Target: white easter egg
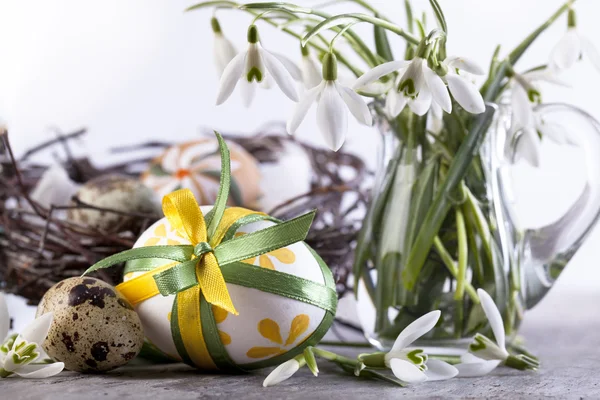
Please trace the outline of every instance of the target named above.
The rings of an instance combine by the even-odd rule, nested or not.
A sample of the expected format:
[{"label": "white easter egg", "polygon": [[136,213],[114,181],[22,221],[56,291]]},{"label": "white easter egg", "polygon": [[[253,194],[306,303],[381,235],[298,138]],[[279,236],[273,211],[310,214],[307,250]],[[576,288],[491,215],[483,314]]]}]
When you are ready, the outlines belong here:
[{"label": "white easter egg", "polygon": [[[297,277],[299,281],[320,285],[333,299],[333,309],[320,308],[316,303],[306,299],[287,297],[255,288],[227,282],[227,288],[239,315],[230,314],[220,308],[211,306],[220,340],[231,362],[243,370],[276,365],[298,354],[308,345],[315,345],[322,337],[331,324],[335,311],[335,285],[330,271],[303,241],[242,262],[258,269],[267,269]],[[176,346],[177,335],[173,333],[171,317],[173,313],[176,295],[163,296],[158,294],[134,305],[142,323],[147,340],[156,349],[173,359],[186,361]],[[147,246],[191,244],[173,228],[167,219],[163,218],[147,229],[135,243],[134,248]],[[235,237],[257,231],[276,224],[269,220],[261,220],[240,226],[235,232]],[[148,272],[130,272],[126,272],[123,281],[127,282]],[[158,262],[154,259],[152,265],[159,269],[171,261]],[[211,207],[202,207],[203,213],[207,213]]]}]

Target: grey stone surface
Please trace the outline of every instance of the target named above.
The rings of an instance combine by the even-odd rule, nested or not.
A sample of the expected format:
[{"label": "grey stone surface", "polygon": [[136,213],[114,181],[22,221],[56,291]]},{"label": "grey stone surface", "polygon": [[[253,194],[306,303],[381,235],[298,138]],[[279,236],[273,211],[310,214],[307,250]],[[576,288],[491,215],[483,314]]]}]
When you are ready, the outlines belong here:
[{"label": "grey stone surface", "polygon": [[410,397],[421,398],[504,398],[508,399],[553,397],[563,399],[600,398],[600,291],[596,293],[559,292],[550,294],[538,307],[527,314],[521,332],[526,339],[530,350],[540,356],[543,367],[537,372],[522,373],[504,368],[498,369],[486,377],[457,379],[443,382],[431,382],[408,388],[402,388],[379,381],[362,380],[349,376],[323,361],[320,362],[321,375],[316,379],[305,368],[292,378],[276,387],[262,388],[262,381],[269,371],[262,371],[242,376],[206,375],[181,365],[161,366],[129,366],[105,375],[84,375],[68,372],[49,379],[34,381],[10,378],[0,381],[0,399],[47,399],[74,400],[98,398],[103,399],[170,399],[174,400],[214,398],[237,399],[380,399]]}]

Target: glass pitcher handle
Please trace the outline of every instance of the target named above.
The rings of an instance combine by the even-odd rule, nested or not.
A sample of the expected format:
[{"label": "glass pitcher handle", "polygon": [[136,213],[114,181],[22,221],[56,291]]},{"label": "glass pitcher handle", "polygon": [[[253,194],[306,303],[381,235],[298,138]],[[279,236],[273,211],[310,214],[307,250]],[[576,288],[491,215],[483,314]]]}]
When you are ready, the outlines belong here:
[{"label": "glass pitcher handle", "polygon": [[521,243],[521,264],[523,273],[526,305],[528,309],[536,305],[549,290],[558,276],[586,238],[600,217],[600,123],[587,113],[575,107],[564,104],[547,104],[536,107],[536,114],[546,120],[560,120],[569,122],[568,129],[569,140],[576,146],[582,149],[585,155],[586,174],[586,182],[583,190],[574,203],[563,216],[551,224],[534,229],[525,230]]}]

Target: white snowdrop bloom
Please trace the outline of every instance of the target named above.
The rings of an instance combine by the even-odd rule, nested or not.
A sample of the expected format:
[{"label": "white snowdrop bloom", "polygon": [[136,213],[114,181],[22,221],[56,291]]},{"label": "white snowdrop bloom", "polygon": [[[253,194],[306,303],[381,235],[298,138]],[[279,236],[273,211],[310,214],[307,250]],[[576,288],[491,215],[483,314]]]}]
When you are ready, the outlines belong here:
[{"label": "white snowdrop bloom", "polygon": [[321,69],[316,60],[311,55],[307,47],[301,47],[302,55],[302,59],[300,65],[301,76],[304,87],[307,91],[319,85],[322,80]]},{"label": "white snowdrop bloom", "polygon": [[551,64],[560,70],[564,70],[573,67],[576,62],[581,58],[588,58],[596,68],[600,71],[600,53],[592,42],[578,31],[576,25],[576,17],[574,9],[570,9],[568,16],[568,26],[567,31],[555,46],[551,53],[550,60]]},{"label": "white snowdrop bloom", "polygon": [[477,333],[469,347],[469,352],[461,357],[461,363],[455,366],[459,372],[459,377],[469,377],[482,376],[487,374],[494,370],[497,366],[503,363],[512,368],[523,370],[529,369],[534,371],[540,365],[537,360],[524,355],[514,356],[507,351],[504,324],[499,310],[490,295],[482,289],[478,289],[477,292],[484,312],[488,320],[494,336],[496,340],[495,342],[481,334]]},{"label": "white snowdrop bloom", "polygon": [[7,304],[2,293],[0,293],[0,337],[5,339],[0,346],[0,378],[4,378],[15,375],[25,378],[37,379],[49,377],[60,373],[64,368],[64,364],[60,362],[49,364],[45,363],[46,355],[42,349],[41,346],[47,335],[53,320],[53,313],[47,313],[36,319],[25,328],[22,333],[8,336],[10,321]]},{"label": "white snowdrop bloom", "polygon": [[458,70],[476,74],[484,72],[468,59],[459,57],[449,57],[441,63],[440,70],[446,73],[442,77],[430,67],[425,59],[417,56],[412,61],[393,61],[382,64],[368,71],[355,82],[353,89],[361,89],[374,82],[384,76],[394,72],[398,73],[397,85],[387,92],[386,107],[389,114],[394,117],[400,114],[406,105],[417,115],[425,115],[430,109],[433,104],[437,104],[440,108],[448,113],[452,111],[451,93],[459,104],[467,111],[473,113],[480,113],[485,111],[484,101],[476,86],[466,77],[459,75]]},{"label": "white snowdrop bloom", "polygon": [[287,124],[287,130],[289,134],[294,134],[305,117],[312,104],[317,101],[317,124],[329,148],[336,152],[345,141],[347,130],[347,111],[349,110],[359,122],[368,126],[372,125],[372,115],[367,105],[359,94],[351,89],[339,83],[337,79],[337,61],[335,55],[327,52],[323,60],[323,79],[320,84],[306,92],[301,100],[296,104],[295,109]]},{"label": "white snowdrop bloom", "polygon": [[[468,112],[475,114],[479,114],[485,112],[485,103],[477,87],[471,79],[470,74],[475,75],[484,75],[484,70],[471,60],[465,57],[449,56],[440,64],[447,69],[448,73],[443,78],[447,82],[449,91],[458,103]],[[433,99],[439,102],[446,99],[438,99]],[[446,112],[451,112],[451,104],[450,103],[450,111],[444,108]],[[463,71],[463,74],[459,74],[459,71]]]},{"label": "white snowdrop bloom", "polygon": [[220,25],[217,19],[213,17],[211,20],[211,24],[214,35],[213,51],[215,66],[219,75],[222,76],[223,72],[226,67],[236,55],[237,52],[232,42],[223,35]]},{"label": "white snowdrop bloom", "polygon": [[294,63],[284,57],[270,52],[263,48],[260,43],[256,25],[251,25],[248,30],[248,47],[247,51],[239,53],[228,64],[222,74],[216,104],[220,105],[228,99],[239,82],[243,100],[246,106],[250,106],[255,94],[256,86],[271,78],[288,98],[294,101],[298,101],[298,96],[294,84],[293,74],[299,75],[297,71],[290,67]]},{"label": "white snowdrop bloom", "polygon": [[559,144],[573,144],[567,133],[567,129],[559,123],[544,120],[542,116],[535,112],[535,105],[541,102],[541,95],[538,86],[538,82],[546,82],[561,85],[567,85],[556,76],[556,71],[551,69],[545,69],[521,74],[515,74],[511,86],[512,127],[511,129],[512,135],[519,134],[515,150],[518,158],[523,158],[531,165],[535,167],[539,166],[541,149],[540,135]]},{"label": "white snowdrop bloom", "polygon": [[458,374],[458,370],[448,363],[434,359],[429,359],[422,349],[417,349],[409,347],[413,342],[431,330],[437,323],[442,313],[438,310],[428,313],[413,322],[404,329],[397,338],[391,350],[385,355],[384,360],[386,366],[391,369],[393,373],[400,381],[408,383],[418,383],[426,381],[443,380],[449,379],[454,377]]}]

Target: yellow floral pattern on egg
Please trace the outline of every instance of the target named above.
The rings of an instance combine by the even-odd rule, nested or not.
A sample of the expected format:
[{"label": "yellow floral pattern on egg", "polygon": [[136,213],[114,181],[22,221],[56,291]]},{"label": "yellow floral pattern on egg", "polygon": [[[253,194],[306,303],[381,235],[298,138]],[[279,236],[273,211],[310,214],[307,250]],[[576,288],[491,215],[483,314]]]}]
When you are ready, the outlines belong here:
[{"label": "yellow floral pattern on egg", "polygon": [[[273,270],[277,270],[274,265],[270,258],[271,257],[275,258],[280,262],[284,264],[293,264],[296,259],[294,252],[288,248],[284,247],[256,257],[244,260],[243,262],[255,265],[258,258],[259,266],[261,267]],[[238,237],[247,234],[244,232],[237,232],[234,237]]]},{"label": "yellow floral pattern on egg", "polygon": [[259,346],[250,348],[247,353],[248,357],[256,359],[265,358],[285,353],[291,349],[290,345],[299,345],[303,340],[298,340],[302,334],[306,332],[309,326],[310,320],[309,316],[305,314],[299,314],[292,321],[287,339],[284,344],[281,334],[279,324],[275,321],[269,318],[261,320],[258,325],[258,330],[262,337],[279,346]]},{"label": "yellow floral pattern on egg", "polygon": [[[216,324],[220,324],[220,323],[224,322],[228,315],[227,311],[215,306],[212,306],[212,310]],[[221,341],[224,346],[231,344],[231,336],[225,332],[218,330],[218,332]]]}]

